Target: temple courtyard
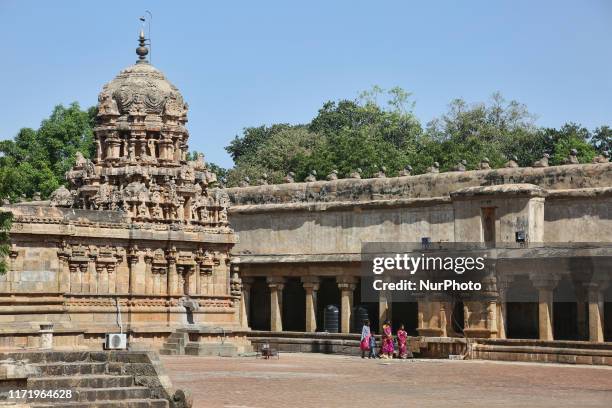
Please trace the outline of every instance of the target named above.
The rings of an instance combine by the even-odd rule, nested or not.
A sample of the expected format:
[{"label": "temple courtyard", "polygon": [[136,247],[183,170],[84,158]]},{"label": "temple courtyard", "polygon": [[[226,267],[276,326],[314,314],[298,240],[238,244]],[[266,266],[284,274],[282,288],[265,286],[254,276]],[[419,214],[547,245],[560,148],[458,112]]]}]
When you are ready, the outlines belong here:
[{"label": "temple courtyard", "polygon": [[175,387],[191,390],[195,407],[258,408],[289,407],[453,407],[461,406],[482,407],[609,407],[612,400],[612,368],[592,366],[479,361],[423,360],[363,360],[357,357],[335,355],[294,353],[282,354],[279,359],[268,360],[251,357],[232,358],[181,356],[162,356],[162,361]]}]

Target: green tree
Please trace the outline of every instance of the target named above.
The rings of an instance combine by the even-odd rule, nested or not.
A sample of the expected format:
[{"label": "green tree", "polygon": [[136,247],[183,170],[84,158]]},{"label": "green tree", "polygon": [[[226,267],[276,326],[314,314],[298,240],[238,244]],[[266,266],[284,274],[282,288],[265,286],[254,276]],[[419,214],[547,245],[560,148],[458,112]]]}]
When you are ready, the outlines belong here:
[{"label": "green tree", "polygon": [[262,144],[276,133],[293,127],[292,125],[286,124],[275,124],[269,127],[264,125],[257,127],[250,127],[243,129],[243,136],[235,136],[234,139],[225,149],[236,163],[241,157],[246,156],[254,155]]},{"label": "green tree", "polygon": [[[485,156],[490,159],[492,167],[500,167],[511,155],[516,154],[523,166],[541,156],[540,141],[535,123],[535,116],[528,111],[526,106],[516,101],[507,101],[498,93],[494,93],[488,102],[470,105],[461,99],[456,99],[451,102],[447,113],[427,124],[426,137],[420,141],[420,154],[424,157],[434,157],[441,165],[442,170],[449,170],[461,160],[467,160],[468,168],[475,169]],[[522,151],[518,151],[527,140],[531,143]]]},{"label": "green tree", "polygon": [[9,212],[4,212],[0,211],[0,275],[4,274],[7,270],[6,259],[9,254],[9,233],[11,225],[12,218],[12,214]]},{"label": "green tree", "polygon": [[597,128],[596,128],[591,139],[591,144],[599,153],[608,152],[612,152],[612,128],[608,126],[602,126]]},{"label": "green tree", "polygon": [[548,151],[551,156],[551,165],[561,165],[569,154],[571,149],[576,149],[578,152],[578,158],[581,163],[590,163],[596,154],[596,150],[591,143],[591,133],[586,128],[574,123],[566,123],[560,129],[548,128],[542,130],[546,141]]},{"label": "green tree", "polygon": [[93,142],[93,129],[96,112],[95,107],[83,112],[76,102],[67,107],[60,105],[55,107],[50,117],[42,121],[41,125],[38,130],[27,128],[21,129],[14,140],[0,141],[0,197],[7,197],[14,201],[23,196],[30,197],[36,192],[41,192],[43,197],[48,197],[56,188],[65,183],[65,172],[71,168],[77,151],[81,152],[86,157],[91,157],[94,149]]}]

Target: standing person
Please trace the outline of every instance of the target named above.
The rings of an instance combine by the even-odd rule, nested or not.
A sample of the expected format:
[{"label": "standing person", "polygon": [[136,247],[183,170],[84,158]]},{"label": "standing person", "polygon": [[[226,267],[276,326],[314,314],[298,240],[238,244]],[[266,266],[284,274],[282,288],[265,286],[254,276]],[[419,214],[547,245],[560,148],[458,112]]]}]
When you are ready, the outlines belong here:
[{"label": "standing person", "polygon": [[378,357],[376,353],[376,339],[374,334],[371,334],[370,339],[369,345],[370,349],[368,358],[376,358]]},{"label": "standing person", "polygon": [[382,358],[393,358],[394,348],[392,330],[390,322],[388,320],[383,324],[382,343]]},{"label": "standing person", "polygon": [[363,359],[365,356],[366,351],[370,350],[370,341],[371,337],[370,324],[369,320],[365,319],[363,324],[360,342],[361,355]]},{"label": "standing person", "polygon": [[401,324],[399,330],[397,331],[398,351],[399,357],[403,359],[407,358],[408,355],[407,350],[407,339],[408,335],[403,324]]}]

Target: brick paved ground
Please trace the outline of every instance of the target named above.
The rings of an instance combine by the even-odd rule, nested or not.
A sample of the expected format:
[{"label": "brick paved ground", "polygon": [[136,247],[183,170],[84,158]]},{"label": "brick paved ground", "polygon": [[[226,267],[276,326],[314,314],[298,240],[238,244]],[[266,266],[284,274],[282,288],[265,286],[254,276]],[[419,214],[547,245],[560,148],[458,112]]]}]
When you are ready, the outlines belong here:
[{"label": "brick paved ground", "polygon": [[215,407],[237,408],[312,407],[454,407],[581,407],[612,407],[612,369],[604,367],[574,366],[546,364],[472,361],[428,360],[403,361],[363,360],[358,357],[316,354],[282,354],[280,360],[264,360],[252,358],[223,358],[180,356],[162,356],[162,360],[175,386],[190,389],[194,397],[194,408]]}]

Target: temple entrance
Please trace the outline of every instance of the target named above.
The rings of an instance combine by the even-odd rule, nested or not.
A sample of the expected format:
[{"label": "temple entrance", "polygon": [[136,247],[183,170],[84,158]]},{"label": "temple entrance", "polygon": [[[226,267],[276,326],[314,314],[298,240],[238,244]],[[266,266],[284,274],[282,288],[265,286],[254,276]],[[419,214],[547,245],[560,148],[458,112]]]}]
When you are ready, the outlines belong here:
[{"label": "temple entrance", "polygon": [[506,312],[506,338],[532,339],[539,339],[538,294],[527,276],[518,276],[508,289],[507,295]]},{"label": "temple entrance", "polygon": [[305,291],[299,278],[287,278],[283,291],[282,311],[283,331],[305,331]]},{"label": "temple entrance", "polygon": [[461,301],[455,301],[452,308],[451,319],[451,325],[452,329],[456,334],[460,336],[464,336],[465,320],[465,314],[464,303]]},{"label": "temple entrance", "polygon": [[270,330],[270,291],[265,277],[255,277],[250,292],[250,325],[253,330]]}]

